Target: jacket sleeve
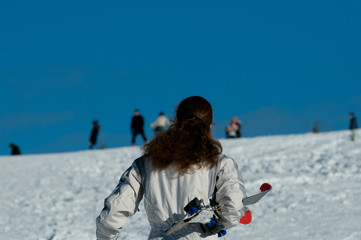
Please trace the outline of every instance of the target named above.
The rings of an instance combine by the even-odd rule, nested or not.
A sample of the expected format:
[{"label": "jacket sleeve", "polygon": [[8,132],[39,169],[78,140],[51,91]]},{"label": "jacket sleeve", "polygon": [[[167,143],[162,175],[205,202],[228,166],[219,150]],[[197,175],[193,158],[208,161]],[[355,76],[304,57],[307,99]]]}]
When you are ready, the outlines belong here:
[{"label": "jacket sleeve", "polygon": [[118,184],[109,197],[106,198],[104,202],[104,207],[99,216],[97,217],[96,222],[97,229],[96,230],[96,236],[98,240],[113,240],[117,239],[119,233],[122,228],[126,223],[127,217],[132,216],[138,209],[139,204],[142,199],[143,195],[143,187],[141,183],[141,175],[138,162],[139,164],[139,158],[133,162],[131,167],[123,174]]},{"label": "jacket sleeve", "polygon": [[241,211],[243,207],[242,199],[245,198],[246,194],[242,176],[235,161],[229,158],[224,158],[226,159],[222,159],[220,169],[217,176],[216,189],[217,189],[216,196],[216,200],[222,208],[222,219],[219,221],[224,225],[226,229],[230,228],[238,224],[241,216]]}]

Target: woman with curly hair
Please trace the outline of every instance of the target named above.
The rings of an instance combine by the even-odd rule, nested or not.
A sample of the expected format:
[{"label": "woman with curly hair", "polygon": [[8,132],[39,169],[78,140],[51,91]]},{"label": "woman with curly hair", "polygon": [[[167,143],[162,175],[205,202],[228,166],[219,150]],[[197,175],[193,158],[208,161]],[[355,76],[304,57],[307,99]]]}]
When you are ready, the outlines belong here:
[{"label": "woman with curly hair", "polygon": [[137,211],[142,198],[145,198],[144,205],[151,228],[149,239],[218,239],[217,235],[202,224],[188,224],[183,228],[166,236],[165,231],[177,221],[184,219],[187,215],[183,208],[194,198],[204,199],[204,203],[208,205],[210,201],[215,202],[222,207],[222,217],[217,221],[223,229],[228,229],[239,223],[243,206],[242,200],[245,196],[245,190],[242,177],[235,161],[222,154],[222,147],[219,141],[213,138],[211,134],[211,127],[213,119],[213,111],[209,101],[196,95],[185,99],[178,105],[174,123],[165,131],[159,134],[143,148],[144,154],[133,162],[132,166],[124,173],[115,189],[109,197],[105,199],[104,208],[97,220],[97,239],[116,239],[126,222],[127,217],[131,216]]}]

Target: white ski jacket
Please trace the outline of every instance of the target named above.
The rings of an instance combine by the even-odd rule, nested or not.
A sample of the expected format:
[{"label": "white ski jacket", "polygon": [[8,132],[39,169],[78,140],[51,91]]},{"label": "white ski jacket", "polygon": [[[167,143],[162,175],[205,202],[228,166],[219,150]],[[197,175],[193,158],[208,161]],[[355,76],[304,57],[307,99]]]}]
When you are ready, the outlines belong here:
[{"label": "white ski jacket", "polygon": [[97,228],[96,235],[98,240],[112,239],[113,240],[117,239],[120,231],[126,223],[127,217],[132,216],[138,209],[139,204],[143,197],[145,208],[151,228],[150,234],[148,239],[156,240],[161,239],[218,239],[217,235],[211,235],[203,230],[199,224],[189,224],[184,228],[168,236],[163,232],[175,222],[185,218],[186,214],[183,208],[192,200],[196,197],[205,201],[205,204],[209,204],[209,200],[214,196],[219,205],[223,205],[221,222],[227,229],[239,223],[240,216],[240,212],[243,207],[242,200],[246,195],[242,177],[237,165],[234,160],[223,155],[221,155],[216,166],[212,169],[204,168],[198,169],[191,173],[181,176],[174,169],[158,170],[154,169],[150,161],[139,158],[135,160],[130,168],[124,173],[116,187],[109,197],[105,198],[104,207],[96,221]]},{"label": "white ski jacket", "polygon": [[160,115],[151,125],[151,126],[154,130],[156,127],[166,128],[165,127],[170,125],[170,123],[167,117],[163,115]]}]

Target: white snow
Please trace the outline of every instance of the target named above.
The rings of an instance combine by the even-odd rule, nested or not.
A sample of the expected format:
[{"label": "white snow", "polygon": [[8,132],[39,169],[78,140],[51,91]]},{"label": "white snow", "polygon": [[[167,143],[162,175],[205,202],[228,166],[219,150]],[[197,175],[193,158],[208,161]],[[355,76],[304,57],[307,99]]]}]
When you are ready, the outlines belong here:
[{"label": "white snow", "polygon": [[[361,240],[361,132],[357,133],[355,143],[349,140],[349,130],[325,133],[259,137],[234,140],[221,140],[225,154],[233,158],[238,162],[245,181],[247,192],[250,195],[258,192],[259,187],[264,181],[272,184],[273,190],[256,205],[250,207],[253,213],[253,222],[249,225],[240,225],[229,230],[224,239],[248,239],[295,240],[300,239]],[[0,157],[0,240],[25,239],[53,240],[68,239],[95,239],[95,220],[103,206],[103,201],[115,187],[121,175],[142,152],[136,147],[125,147],[116,149],[85,151],[59,154],[11,156]],[[135,214],[121,232],[119,239],[147,239],[149,227],[142,203],[139,212]]]}]

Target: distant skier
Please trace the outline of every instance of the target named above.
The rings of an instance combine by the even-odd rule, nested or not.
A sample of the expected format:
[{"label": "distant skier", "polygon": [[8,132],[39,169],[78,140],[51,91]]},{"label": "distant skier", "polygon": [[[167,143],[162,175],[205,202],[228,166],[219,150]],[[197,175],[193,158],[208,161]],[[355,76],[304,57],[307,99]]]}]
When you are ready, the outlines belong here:
[{"label": "distant skier", "polygon": [[137,135],[139,134],[142,136],[145,143],[147,142],[147,139],[145,135],[143,127],[144,127],[144,119],[140,114],[139,110],[137,109],[136,109],[132,118],[131,124],[132,140],[132,146],[135,146],[135,140]]},{"label": "distant skier", "polygon": [[349,129],[351,130],[351,137],[350,135],[351,141],[353,141],[355,140],[355,131],[357,128],[357,121],[355,115],[354,117],[354,113],[350,113],[349,115],[350,123]]},{"label": "distant skier", "polygon": [[[158,135],[149,143],[144,146],[144,155],[134,161],[132,165],[122,176],[114,191],[104,200],[104,207],[96,221],[97,228],[96,233],[97,240],[116,239],[126,223],[127,219],[138,211],[141,200],[145,199],[144,205],[151,228],[148,239],[218,239],[217,232],[230,228],[239,223],[243,206],[242,200],[246,195],[242,177],[236,162],[222,154],[222,144],[211,136],[211,126],[213,118],[213,112],[210,103],[204,98],[195,96],[184,99],[178,106],[175,121],[168,129]],[[203,224],[189,224],[181,229],[167,236],[165,232],[172,224],[186,217],[186,213],[183,209],[194,197],[203,197],[205,205],[210,204],[210,199],[221,206],[222,216],[216,223],[211,225]],[[217,225],[217,229],[212,227]]]},{"label": "distant skier", "polygon": [[97,138],[100,128],[101,128],[100,125],[99,125],[97,120],[96,120],[92,122],[92,128],[89,143],[88,141],[89,149],[92,149],[96,143],[97,142]]},{"label": "distant skier", "polygon": [[240,138],[241,136],[241,122],[237,117],[233,117],[230,123],[226,128],[226,134],[227,138]]},{"label": "distant skier", "polygon": [[166,127],[170,125],[170,123],[168,119],[164,114],[163,112],[160,112],[158,117],[151,125],[152,129],[153,129],[155,134],[156,134],[163,131]]},{"label": "distant skier", "polygon": [[9,145],[11,149],[11,155],[21,155],[21,153],[19,147],[13,143],[9,143],[11,144]]}]

